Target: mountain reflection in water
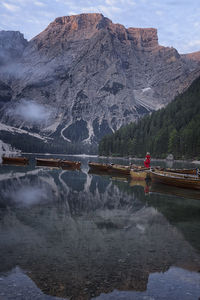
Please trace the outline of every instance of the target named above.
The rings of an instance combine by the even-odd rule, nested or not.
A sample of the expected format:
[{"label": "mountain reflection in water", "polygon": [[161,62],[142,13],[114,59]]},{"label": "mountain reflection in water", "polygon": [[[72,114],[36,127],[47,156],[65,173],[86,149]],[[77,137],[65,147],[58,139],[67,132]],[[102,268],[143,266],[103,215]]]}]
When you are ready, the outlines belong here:
[{"label": "mountain reflection in water", "polygon": [[[149,193],[144,192],[144,187],[119,178],[93,174],[88,174],[87,159],[84,159],[81,171],[41,168],[35,168],[34,164],[22,169],[2,166],[0,174],[0,250],[1,254],[0,271],[4,280],[9,272],[16,272],[16,268],[31,279],[41,291],[42,295],[74,299],[90,299],[94,297],[102,297],[107,292],[111,297],[115,290],[136,292],[135,296],[139,297],[139,292],[143,293],[148,290],[153,296],[155,287],[149,288],[149,281],[153,274],[164,272],[169,275],[161,279],[169,283],[169,289],[174,285],[168,279],[173,277],[170,272],[172,267],[176,267],[186,278],[199,280],[200,260],[199,234],[200,222],[200,201],[193,199],[184,199],[174,196]],[[195,299],[199,288],[190,284],[189,292],[193,294],[184,299]],[[180,300],[184,289],[184,284],[180,294],[174,293]],[[162,295],[162,299],[170,299],[166,295]]]}]

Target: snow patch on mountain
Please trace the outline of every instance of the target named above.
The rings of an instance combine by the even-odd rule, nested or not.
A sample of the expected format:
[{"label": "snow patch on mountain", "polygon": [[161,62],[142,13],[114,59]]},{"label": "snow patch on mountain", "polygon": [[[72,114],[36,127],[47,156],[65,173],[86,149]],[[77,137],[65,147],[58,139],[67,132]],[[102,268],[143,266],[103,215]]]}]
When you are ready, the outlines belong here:
[{"label": "snow patch on mountain", "polygon": [[152,87],[149,87],[142,89],[142,93],[143,91],[144,93],[152,89],[150,88]]},{"label": "snow patch on mountain", "polygon": [[91,144],[91,141],[94,136],[94,132],[93,127],[91,122],[89,122],[91,121],[87,122],[87,127],[89,136],[87,136],[89,137],[81,142],[86,143],[87,143]]},{"label": "snow patch on mountain", "polygon": [[10,144],[4,143],[1,139],[0,142],[0,161],[1,163],[1,158],[2,154],[6,155],[13,154],[19,154],[21,151],[12,147]]},{"label": "snow patch on mountain", "polygon": [[15,133],[23,134],[27,134],[27,135],[35,137],[46,142],[47,142],[47,139],[51,139],[47,137],[43,137],[36,133],[32,133],[27,131],[23,129],[21,129],[11,126],[1,123],[0,124],[0,132],[2,131],[6,131],[14,134]]}]

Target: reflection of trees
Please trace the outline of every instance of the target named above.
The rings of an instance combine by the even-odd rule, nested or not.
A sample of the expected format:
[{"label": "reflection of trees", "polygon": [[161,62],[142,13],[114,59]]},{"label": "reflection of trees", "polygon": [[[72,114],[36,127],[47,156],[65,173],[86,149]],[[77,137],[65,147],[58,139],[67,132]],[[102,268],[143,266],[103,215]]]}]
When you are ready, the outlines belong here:
[{"label": "reflection of trees", "polygon": [[[156,187],[158,192],[150,194],[148,198],[147,196],[148,205],[154,207],[161,213],[166,217],[170,224],[176,227],[184,236],[187,241],[196,249],[200,252],[200,241],[199,237],[200,219],[200,203],[198,194],[193,192],[181,189],[162,186],[158,185],[160,186]],[[193,199],[198,196],[198,200]],[[185,197],[188,195],[188,198]]]},{"label": "reflection of trees", "polygon": [[187,243],[177,229],[170,224],[165,217],[154,208],[147,205],[143,189],[139,187],[129,188],[128,184],[121,182],[113,183],[109,178],[59,170],[38,170],[38,174],[26,174],[26,176],[0,182],[0,193],[2,197],[7,193],[7,200],[9,200],[9,192],[14,193],[25,185],[41,187],[46,190],[48,196],[45,200],[28,207],[16,205],[10,198],[2,215],[0,231],[1,240],[0,251],[4,259],[0,265],[1,271],[9,270],[17,265],[26,270],[30,271],[29,275],[43,292],[62,297],[73,297],[70,299],[90,299],[91,295],[98,295],[102,292],[109,292],[114,289],[127,290],[138,290],[142,291],[146,289],[149,273],[165,271],[172,265],[180,266],[196,270],[200,267],[199,258],[192,247]]}]

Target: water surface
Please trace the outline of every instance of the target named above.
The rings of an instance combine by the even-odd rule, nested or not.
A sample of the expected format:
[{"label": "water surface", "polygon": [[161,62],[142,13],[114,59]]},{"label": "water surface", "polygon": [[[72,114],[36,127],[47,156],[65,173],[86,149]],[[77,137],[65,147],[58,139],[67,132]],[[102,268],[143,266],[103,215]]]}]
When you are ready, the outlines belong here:
[{"label": "water surface", "polygon": [[[0,299],[71,299],[78,300],[101,299],[105,300],[109,299],[200,299],[200,197],[199,192],[153,185],[147,182],[135,182],[120,176],[110,176],[88,173],[88,164],[89,158],[81,158],[82,166],[80,171],[63,170],[54,168],[36,167],[34,157],[30,156],[30,166],[22,166],[0,165]],[[80,160],[76,156],[69,159]],[[190,165],[180,165],[184,168]],[[119,162],[125,164],[126,160]]]}]

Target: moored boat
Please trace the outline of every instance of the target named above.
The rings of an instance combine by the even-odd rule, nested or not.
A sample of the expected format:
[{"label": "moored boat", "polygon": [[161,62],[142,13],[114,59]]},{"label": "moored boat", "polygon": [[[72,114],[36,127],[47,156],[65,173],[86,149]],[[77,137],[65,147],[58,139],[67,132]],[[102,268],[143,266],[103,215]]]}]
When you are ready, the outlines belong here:
[{"label": "moored boat", "polygon": [[199,189],[200,191],[200,177],[195,175],[185,174],[179,173],[175,173],[163,171],[156,170],[154,171],[150,171],[150,176],[152,181],[157,183],[161,183],[174,186],[185,188],[195,189]]},{"label": "moored boat", "polygon": [[59,165],[61,160],[60,159],[56,159],[50,158],[51,159],[41,158],[36,158],[36,164],[39,166],[50,166],[57,167],[61,166]]},{"label": "moored boat", "polygon": [[111,165],[110,164],[102,163],[93,162],[89,162],[88,164],[90,168],[90,169],[94,170],[105,171],[109,171],[107,170],[111,169]]},{"label": "moored boat", "polygon": [[81,164],[81,162],[77,161],[62,160],[60,162],[60,166],[63,168],[78,168],[76,169],[80,168]]},{"label": "moored boat", "polygon": [[67,168],[80,168],[81,164],[80,162],[74,161],[65,160],[59,159],[49,158],[51,159],[43,158],[36,158],[36,161],[37,165],[42,166],[58,167]]},{"label": "moored boat", "polygon": [[135,180],[144,180],[148,178],[149,177],[150,169],[146,168],[141,168],[143,169],[131,169],[130,172],[131,178]]},{"label": "moored boat", "polygon": [[117,164],[111,164],[111,168],[109,168],[109,172],[117,173],[119,174],[130,175],[130,166],[121,165]]},{"label": "moored boat", "polygon": [[165,171],[175,173],[187,174],[196,175],[198,174],[198,170],[197,168],[187,169],[175,169],[167,168],[162,170]]},{"label": "moored boat", "polygon": [[7,157],[3,156],[2,159],[2,163],[5,164],[28,164],[29,161],[28,158],[24,157]]}]

